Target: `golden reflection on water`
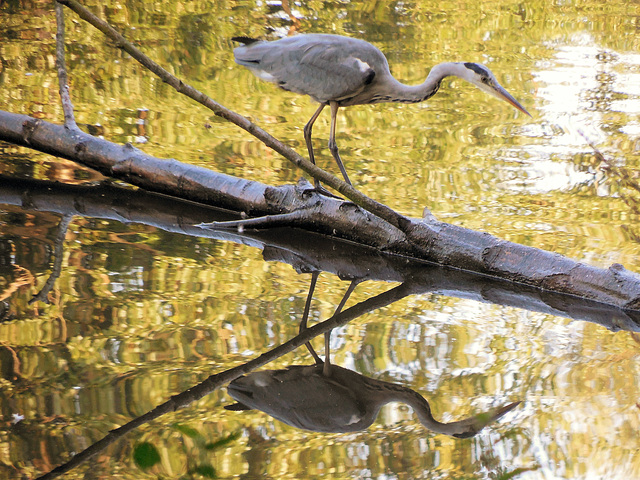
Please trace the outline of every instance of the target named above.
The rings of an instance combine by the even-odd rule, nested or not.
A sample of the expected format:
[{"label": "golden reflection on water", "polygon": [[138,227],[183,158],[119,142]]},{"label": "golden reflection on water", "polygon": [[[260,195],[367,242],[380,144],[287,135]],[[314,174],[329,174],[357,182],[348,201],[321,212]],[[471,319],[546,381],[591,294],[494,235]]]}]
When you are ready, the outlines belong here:
[{"label": "golden reflection on water", "polygon": [[[535,116],[531,120],[458,80],[447,80],[439,94],[425,104],[352,107],[340,112],[338,141],[349,175],[363,192],[409,215],[419,216],[426,205],[441,219],[603,266],[616,262],[640,272],[636,194],[609,170],[602,171],[581,131],[613,162],[635,174],[639,160],[640,109],[639,40],[634,22],[640,12],[634,2],[528,3],[492,2],[307,2],[293,6],[301,32],[330,32],[362,37],[386,52],[394,75],[406,83],[422,82],[430,66],[442,61],[467,60],[486,63],[506,88]],[[346,435],[314,435],[287,427],[257,412],[241,415],[221,409],[230,399],[221,391],[142,429],[95,464],[67,475],[75,479],[94,469],[111,478],[178,477],[197,464],[212,463],[220,477],[246,476],[356,478],[489,478],[517,467],[527,470],[515,478],[634,478],[640,476],[638,457],[638,336],[627,332],[610,333],[598,325],[433,293],[410,297],[339,328],[332,337],[336,363],[379,379],[405,384],[427,396],[443,418],[456,419],[502,399],[522,399],[524,403],[509,419],[473,440],[455,440],[425,433],[407,407],[387,405],[369,431]],[[28,302],[47,279],[58,216],[1,204],[0,301],[5,302],[0,330],[2,434],[3,471],[30,474],[46,471],[107,432],[213,373],[239,364],[294,336],[303,307],[310,275],[296,275],[289,265],[264,262],[258,250],[228,242],[190,238],[149,227],[75,217],[66,236],[63,271],[51,295],[51,305]],[[71,92],[81,126],[117,143],[131,142],[149,152],[272,184],[295,182],[301,173],[243,132],[215,118],[175,93],[105,41],[100,33],[67,14]],[[88,3],[153,57],[226,106],[239,111],[303,153],[302,127],[316,108],[308,99],[275,89],[232,62],[232,35],[280,36],[293,27],[277,2],[160,2],[151,9],[128,3]],[[52,53],[54,22],[50,3],[5,4],[0,8],[1,108],[60,123],[62,118]],[[2,145],[0,173],[78,183],[101,178],[44,155]],[[312,311],[313,322],[330,317],[347,284],[323,274]],[[141,473],[131,461],[130,445],[147,440],[158,445],[163,457],[156,470]],[[242,436],[227,448],[209,452],[174,425],[189,425],[210,443],[239,431]],[[320,165],[338,174],[327,148],[328,117],[320,118],[315,131]],[[355,304],[390,287],[378,281],[360,285],[352,297]],[[312,362],[302,348],[270,367]],[[25,419],[12,425],[13,414]]]}]

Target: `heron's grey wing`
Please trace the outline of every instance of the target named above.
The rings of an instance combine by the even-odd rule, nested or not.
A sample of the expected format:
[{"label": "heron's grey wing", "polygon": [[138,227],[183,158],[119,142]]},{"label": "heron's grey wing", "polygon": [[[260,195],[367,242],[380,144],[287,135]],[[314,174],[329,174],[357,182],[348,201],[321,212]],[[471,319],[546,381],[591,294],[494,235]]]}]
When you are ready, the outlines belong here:
[{"label": "heron's grey wing", "polygon": [[260,78],[273,82],[283,89],[309,95],[321,103],[348,98],[356,95],[372,82],[375,76],[376,59],[377,49],[366,42],[357,42],[343,37],[338,39],[319,35],[301,35],[273,42],[261,42],[244,47],[238,47],[234,51],[237,62],[251,69]]},{"label": "heron's grey wing", "polygon": [[366,411],[350,389],[322,374],[322,364],[311,366],[291,366],[284,370],[259,371],[236,379],[228,386],[228,393],[240,404],[231,406],[233,410],[250,409],[259,410],[289,425],[307,430],[329,432],[345,432],[359,430]]},{"label": "heron's grey wing", "polygon": [[314,44],[305,48],[303,55],[294,57],[294,61],[283,64],[278,73],[283,82],[279,87],[290,90],[310,95],[319,102],[325,103],[331,100],[337,101],[357,95],[375,78],[375,71],[369,63],[363,59],[359,52],[340,44]]},{"label": "heron's grey wing", "polygon": [[311,377],[303,377],[296,380],[294,391],[278,395],[278,401],[272,401],[265,405],[260,410],[287,424],[295,427],[318,432],[331,432],[335,433],[356,431],[365,428],[369,425],[361,426],[366,413],[362,405],[354,396],[350,389],[322,375],[322,373]]}]

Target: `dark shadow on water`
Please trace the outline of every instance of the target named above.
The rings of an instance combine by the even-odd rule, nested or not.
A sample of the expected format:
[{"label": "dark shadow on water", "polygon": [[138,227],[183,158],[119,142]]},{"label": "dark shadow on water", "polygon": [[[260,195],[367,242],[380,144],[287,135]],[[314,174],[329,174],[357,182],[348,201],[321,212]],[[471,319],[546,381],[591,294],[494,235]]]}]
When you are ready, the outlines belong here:
[{"label": "dark shadow on water", "polygon": [[[0,175],[0,204],[19,206],[27,212],[46,212],[61,215],[60,231],[64,231],[63,224],[75,216],[147,225],[171,232],[196,237],[209,238],[246,245],[261,249],[265,260],[289,264],[299,273],[323,272],[332,273],[345,280],[374,280],[410,284],[414,294],[432,293],[518,308],[546,314],[597,323],[612,331],[624,330],[640,332],[640,311],[625,310],[585,299],[550,292],[520,284],[427,263],[417,262],[399,256],[383,254],[376,250],[336,239],[289,228],[272,229],[267,231],[235,231],[202,229],[195,226],[203,222],[223,221],[235,218],[234,214],[202,205],[178,200],[174,198],[106,184],[95,186],[73,186],[41,181],[9,179]],[[56,252],[61,248],[56,241],[52,247]]]}]

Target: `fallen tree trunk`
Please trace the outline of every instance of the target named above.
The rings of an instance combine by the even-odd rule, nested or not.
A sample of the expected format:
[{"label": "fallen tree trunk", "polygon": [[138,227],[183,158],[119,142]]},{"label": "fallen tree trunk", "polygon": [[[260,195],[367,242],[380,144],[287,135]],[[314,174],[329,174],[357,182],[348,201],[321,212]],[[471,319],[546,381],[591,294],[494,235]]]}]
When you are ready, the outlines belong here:
[{"label": "fallen tree trunk", "polygon": [[[432,264],[412,261],[396,255],[381,254],[374,249],[331,237],[289,228],[238,231],[202,229],[194,225],[214,219],[224,221],[234,218],[228,212],[134,189],[110,184],[83,186],[33,180],[16,180],[0,175],[0,204],[19,207],[24,212],[36,215],[40,213],[54,213],[67,220],[78,217],[142,224],[187,236],[200,237],[241,244],[260,249],[265,261],[286,263],[299,273],[326,272],[345,280],[397,282],[407,285],[411,294],[437,293],[451,297],[470,299],[479,302],[496,304],[599,324],[613,331],[624,330],[640,332],[640,311],[624,311],[616,307],[576,297],[547,292],[540,289]],[[57,242],[51,250],[60,248]]]},{"label": "fallen tree trunk", "polygon": [[276,226],[294,226],[301,229],[329,235],[372,247],[381,251],[436,263],[532,286],[554,292],[572,295],[630,310],[640,310],[640,276],[617,265],[602,269],[583,264],[557,254],[501,240],[487,233],[479,232],[438,221],[433,218],[413,219],[396,214],[401,220],[396,227],[350,202],[318,195],[304,180],[296,186],[289,185],[274,187],[170,160],[164,160],[149,156],[130,145],[118,145],[82,132],[21,115],[0,111],[0,139],[78,162],[103,174],[145,189],[233,211],[253,218],[238,221],[213,224],[209,228],[268,228]]}]

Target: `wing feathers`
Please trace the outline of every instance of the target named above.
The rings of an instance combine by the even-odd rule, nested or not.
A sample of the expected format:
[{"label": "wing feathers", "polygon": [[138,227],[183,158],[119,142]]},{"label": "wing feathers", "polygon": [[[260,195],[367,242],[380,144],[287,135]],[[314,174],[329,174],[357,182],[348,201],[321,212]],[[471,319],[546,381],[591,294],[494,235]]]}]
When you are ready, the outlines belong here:
[{"label": "wing feathers", "polygon": [[360,40],[331,35],[311,34],[289,37],[272,42],[258,41],[246,43],[247,37],[234,37],[246,44],[233,50],[236,62],[249,68],[259,77],[276,83],[282,88],[298,93],[309,95],[321,103],[327,103],[331,100],[339,100],[355,96],[374,80],[377,68],[386,66],[386,60],[380,51],[372,45]]}]

